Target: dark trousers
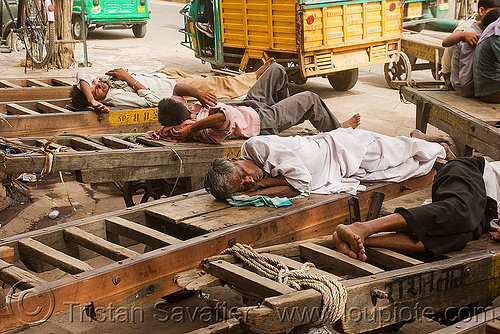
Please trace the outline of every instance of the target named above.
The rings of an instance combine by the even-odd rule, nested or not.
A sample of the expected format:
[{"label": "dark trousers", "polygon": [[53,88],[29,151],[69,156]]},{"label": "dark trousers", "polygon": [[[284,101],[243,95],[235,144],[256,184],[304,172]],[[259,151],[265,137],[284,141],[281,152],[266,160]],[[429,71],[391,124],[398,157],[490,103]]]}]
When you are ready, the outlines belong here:
[{"label": "dark trousers", "polygon": [[315,128],[321,131],[330,131],[337,128],[342,127],[342,125],[329,109],[322,99],[316,94],[312,92],[303,92],[290,96],[288,88],[288,78],[284,67],[276,63],[268,67],[266,71],[259,78],[249,91],[245,100],[238,105],[250,106],[259,114],[261,129],[260,134],[264,135],[273,134],[277,134],[293,126],[308,120],[312,123]]}]

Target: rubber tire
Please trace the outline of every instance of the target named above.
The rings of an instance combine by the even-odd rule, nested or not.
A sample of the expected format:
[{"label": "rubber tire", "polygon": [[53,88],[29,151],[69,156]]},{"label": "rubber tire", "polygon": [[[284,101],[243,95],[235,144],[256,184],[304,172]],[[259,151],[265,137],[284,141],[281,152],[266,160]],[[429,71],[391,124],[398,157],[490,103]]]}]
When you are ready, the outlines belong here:
[{"label": "rubber tire", "polygon": [[417,32],[421,32],[425,27],[425,23],[422,23],[418,24],[405,28],[406,29]]},{"label": "rubber tire", "polygon": [[[400,52],[400,56],[398,62],[392,62],[384,64],[384,74],[386,82],[390,88],[394,89],[398,89],[400,86],[392,83],[396,79],[403,81],[411,78],[411,74],[412,68],[411,62],[408,56],[404,52]],[[397,73],[393,73],[393,69],[395,72]]]},{"label": "rubber tire", "polygon": [[347,91],[354,87],[358,79],[359,72],[357,67],[353,69],[346,70],[344,71],[340,71],[328,76],[328,80],[330,84],[335,90],[340,91]]},{"label": "rubber tire", "polygon": [[[72,24],[71,29],[72,35],[75,40],[79,40],[83,39],[82,29],[83,27],[82,20],[81,16],[77,15],[76,15],[72,17]],[[85,23],[85,36],[88,37],[88,27]]]},{"label": "rubber tire", "polygon": [[[15,52],[20,52],[25,50],[24,44],[23,43],[21,39],[19,39],[18,35],[15,33],[11,31],[7,37],[6,41],[6,45],[11,48]],[[12,44],[11,46],[11,39],[13,34],[14,36],[13,46]]]},{"label": "rubber tire", "polygon": [[134,24],[132,27],[132,29],[133,33],[136,38],[141,38],[145,37],[147,30],[147,24]]}]

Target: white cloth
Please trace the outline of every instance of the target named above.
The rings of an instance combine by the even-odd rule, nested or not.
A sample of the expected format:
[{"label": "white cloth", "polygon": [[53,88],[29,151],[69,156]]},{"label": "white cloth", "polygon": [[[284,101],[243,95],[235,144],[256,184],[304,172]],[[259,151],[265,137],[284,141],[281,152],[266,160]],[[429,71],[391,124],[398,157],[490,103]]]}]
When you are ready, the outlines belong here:
[{"label": "white cloth", "polygon": [[[161,99],[171,97],[173,93],[176,81],[169,78],[166,74],[162,73],[143,74],[141,73],[130,73],[133,78],[149,89],[140,89],[136,91],[131,87],[127,85],[122,88],[114,88],[110,87],[106,96],[101,102],[107,105],[119,107],[129,107],[134,108],[139,107],[156,107]],[[80,81],[86,81],[91,87],[93,80],[99,79],[99,77],[95,77],[84,71],[79,71],[77,74],[77,80],[78,88],[80,88]]]},{"label": "white cloth", "polygon": [[[474,97],[474,91],[473,68],[474,53],[474,49],[467,41],[460,41],[455,45],[453,53],[451,76],[451,82],[454,88],[460,96],[467,97]],[[474,32],[480,34],[483,32],[475,22],[470,27],[463,31],[468,32]]]},{"label": "white cloth", "polygon": [[[483,173],[483,177],[485,185],[486,191],[487,196],[491,198],[497,202],[497,213],[500,218],[500,161],[488,163],[485,159],[485,168]],[[490,227],[496,231],[496,230],[500,229],[500,219],[493,219],[490,223]]]},{"label": "white cloth", "polygon": [[254,137],[246,141],[242,146],[241,153],[242,158],[252,161],[272,177],[283,175],[289,184],[298,191],[303,192],[310,186],[311,193],[326,194],[344,192],[352,194],[367,189],[359,183],[365,181],[383,181],[400,182],[410,178],[425,175],[431,170],[436,158],[445,158],[445,150],[440,144],[429,142],[415,138],[402,137],[391,137],[359,129],[341,128],[313,136],[302,137],[298,136],[293,137],[263,136]]}]

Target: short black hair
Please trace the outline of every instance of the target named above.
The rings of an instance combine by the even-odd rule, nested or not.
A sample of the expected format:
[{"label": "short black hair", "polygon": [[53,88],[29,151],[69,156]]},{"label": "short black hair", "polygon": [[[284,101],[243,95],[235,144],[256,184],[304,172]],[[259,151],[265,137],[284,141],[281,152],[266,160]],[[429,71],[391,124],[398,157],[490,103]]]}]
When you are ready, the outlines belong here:
[{"label": "short black hair", "polygon": [[487,10],[487,9],[500,7],[500,0],[479,0],[478,3],[477,8],[483,7],[483,8]]},{"label": "short black hair", "polygon": [[87,99],[83,92],[79,89],[77,85],[73,85],[70,91],[71,105],[77,110],[83,110],[87,109],[90,104]]},{"label": "short black hair", "polygon": [[160,123],[164,126],[175,126],[180,124],[186,120],[191,118],[190,113],[186,106],[182,103],[174,100],[170,98],[164,98],[159,102],[158,107],[158,119]]},{"label": "short black hair", "polygon": [[481,24],[485,27],[486,27],[497,20],[500,16],[500,8],[496,8],[491,10],[486,14],[484,16],[481,20]]}]

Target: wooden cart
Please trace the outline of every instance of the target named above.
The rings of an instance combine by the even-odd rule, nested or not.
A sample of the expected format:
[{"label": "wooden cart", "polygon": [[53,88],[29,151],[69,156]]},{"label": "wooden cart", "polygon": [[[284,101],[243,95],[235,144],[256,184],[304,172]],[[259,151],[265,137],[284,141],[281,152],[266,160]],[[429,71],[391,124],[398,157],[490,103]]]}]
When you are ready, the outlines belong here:
[{"label": "wooden cart", "polygon": [[[290,242],[331,234],[339,223],[351,221],[349,200],[354,197],[348,194],[316,195],[294,201],[292,206],[279,208],[261,207],[231,207],[226,203],[217,201],[203,190],[199,191],[146,203],[127,209],[58,225],[0,240],[0,280],[5,283],[0,290],[0,295],[7,295],[7,305],[0,304],[0,331],[48,320],[52,314],[74,307],[86,306],[90,315],[100,317],[95,311],[112,303],[116,310],[141,304],[181,290],[173,279],[180,273],[194,268],[207,256],[217,255],[230,244],[236,241],[258,247]],[[434,173],[400,183],[387,183],[367,184],[368,188],[356,196],[360,214],[365,217],[372,206],[372,200],[378,207],[381,192],[390,199],[425,188],[431,183]],[[34,309],[40,310],[35,314],[26,311]]]}]

